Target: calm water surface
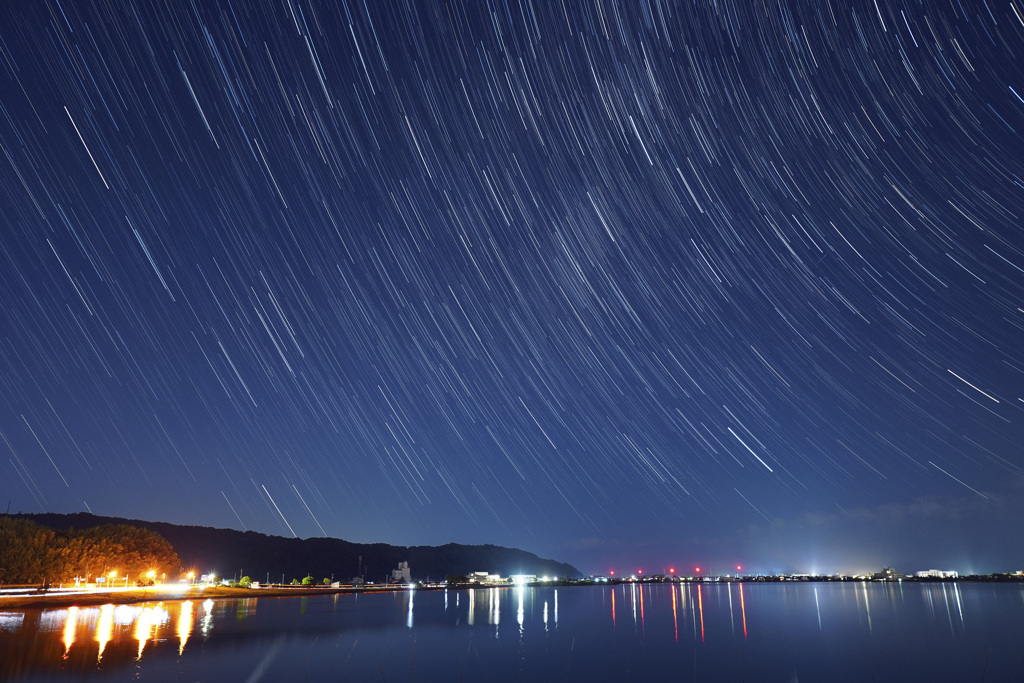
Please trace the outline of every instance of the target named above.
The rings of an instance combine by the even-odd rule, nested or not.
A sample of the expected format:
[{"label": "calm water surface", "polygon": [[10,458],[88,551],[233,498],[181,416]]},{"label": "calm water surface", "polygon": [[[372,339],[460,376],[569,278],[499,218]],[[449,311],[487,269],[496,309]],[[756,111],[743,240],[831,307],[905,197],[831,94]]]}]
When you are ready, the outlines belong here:
[{"label": "calm water surface", "polygon": [[0,612],[0,681],[99,680],[203,681],[555,681],[1024,681],[1024,586],[982,584],[869,584],[865,583],[735,584],[701,584],[544,588],[513,588],[180,602]]}]

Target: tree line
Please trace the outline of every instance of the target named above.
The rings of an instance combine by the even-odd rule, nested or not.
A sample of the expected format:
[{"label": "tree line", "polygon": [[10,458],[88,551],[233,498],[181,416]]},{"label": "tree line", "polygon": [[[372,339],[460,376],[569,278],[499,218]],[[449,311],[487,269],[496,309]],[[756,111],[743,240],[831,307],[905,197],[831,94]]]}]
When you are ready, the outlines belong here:
[{"label": "tree line", "polygon": [[98,576],[110,580],[149,581],[149,571],[162,580],[177,580],[182,570],[180,560],[170,543],[157,533],[147,529],[121,524],[107,524],[79,530],[74,528],[58,531],[23,518],[0,516],[0,584],[51,584],[72,582],[75,578],[94,582]]}]

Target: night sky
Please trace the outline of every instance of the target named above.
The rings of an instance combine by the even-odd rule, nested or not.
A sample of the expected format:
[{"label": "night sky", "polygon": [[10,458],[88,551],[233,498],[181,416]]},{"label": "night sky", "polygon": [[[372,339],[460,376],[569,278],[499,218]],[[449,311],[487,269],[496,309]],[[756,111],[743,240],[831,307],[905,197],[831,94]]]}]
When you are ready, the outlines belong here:
[{"label": "night sky", "polygon": [[701,565],[707,571],[853,571],[878,568],[1001,571],[1022,569],[1024,480],[1024,2],[1007,0],[860,2],[681,2],[586,0],[167,2],[16,0],[0,4],[0,494],[11,512],[75,512],[391,544],[496,543],[573,563],[587,574]]}]

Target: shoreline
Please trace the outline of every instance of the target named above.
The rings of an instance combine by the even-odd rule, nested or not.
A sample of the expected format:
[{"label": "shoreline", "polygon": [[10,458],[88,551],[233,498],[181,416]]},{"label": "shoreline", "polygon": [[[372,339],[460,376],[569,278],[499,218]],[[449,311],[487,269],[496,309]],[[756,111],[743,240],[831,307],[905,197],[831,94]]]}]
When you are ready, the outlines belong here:
[{"label": "shoreline", "polygon": [[164,602],[192,600],[273,597],[299,597],[319,595],[358,593],[392,592],[409,589],[403,586],[383,586],[377,587],[288,587],[238,588],[217,586],[199,587],[158,586],[122,589],[82,590],[52,589],[44,593],[37,592],[0,595],[0,610],[46,607],[59,607],[133,604],[143,602]]},{"label": "shoreline", "polygon": [[[31,590],[15,593],[0,592],[0,611],[32,608],[136,604],[144,602],[177,602],[189,600],[217,600],[243,598],[304,597],[322,595],[384,593],[412,590],[407,586],[394,584],[369,584],[364,586],[287,586],[275,585],[257,588],[247,588],[224,586],[189,586],[171,585],[92,590],[68,588],[59,588],[41,592]],[[640,581],[616,580],[605,582],[549,582],[541,584],[528,584],[528,587],[549,586],[560,587],[582,585],[598,585],[613,586],[631,584],[695,584],[716,585],[737,583],[750,586],[797,583],[886,583],[895,584],[900,582],[925,584],[944,583],[1006,583],[1017,584],[1024,583],[1024,577],[1017,575],[970,575],[956,578],[909,577],[890,581],[875,581],[861,577],[818,577],[784,580],[778,577],[760,577],[743,580],[710,581]],[[415,590],[464,590],[478,588],[512,588],[509,584],[467,584],[444,585],[433,584],[416,586]]]}]

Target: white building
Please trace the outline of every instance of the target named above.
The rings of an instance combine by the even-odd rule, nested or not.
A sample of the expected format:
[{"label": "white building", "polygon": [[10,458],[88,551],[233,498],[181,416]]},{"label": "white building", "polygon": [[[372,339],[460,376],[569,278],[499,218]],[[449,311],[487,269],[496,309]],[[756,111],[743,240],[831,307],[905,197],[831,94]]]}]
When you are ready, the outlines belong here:
[{"label": "white building", "polygon": [[500,575],[487,572],[472,572],[467,577],[468,583],[487,584],[498,584],[506,582],[505,578]]},{"label": "white building", "polygon": [[408,562],[400,562],[397,569],[392,571],[391,580],[392,583],[402,583],[406,584],[411,583],[411,576]]},{"label": "white building", "polygon": [[915,572],[915,577],[920,578],[938,578],[942,579],[949,578],[958,578],[958,572],[954,571],[947,571],[933,569],[929,570],[919,571]]}]

